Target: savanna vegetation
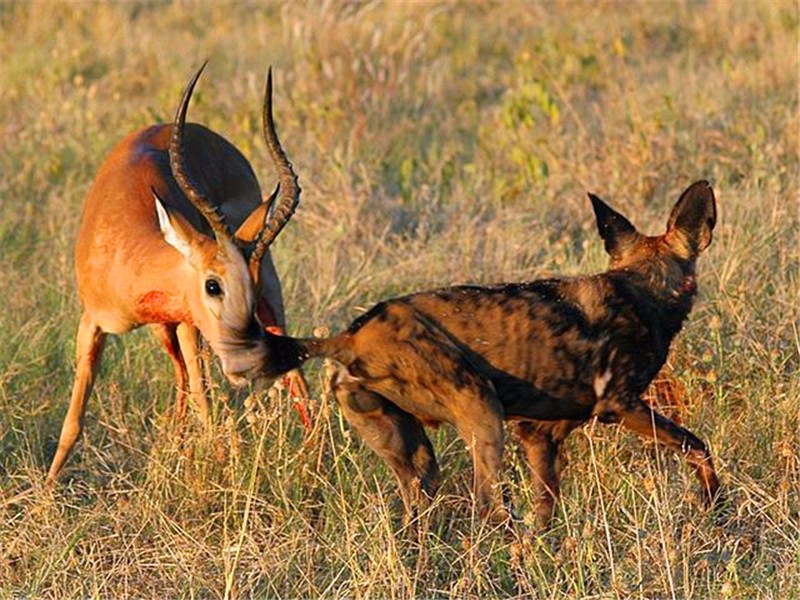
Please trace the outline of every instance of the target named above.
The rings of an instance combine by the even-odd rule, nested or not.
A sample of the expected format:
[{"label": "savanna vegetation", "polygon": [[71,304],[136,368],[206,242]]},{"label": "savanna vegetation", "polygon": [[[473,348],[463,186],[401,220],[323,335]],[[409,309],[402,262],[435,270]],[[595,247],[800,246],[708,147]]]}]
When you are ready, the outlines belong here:
[{"label": "savanna vegetation", "polygon": [[[377,3],[106,3],[6,2],[0,5],[0,332],[0,594],[4,597],[479,597],[787,598],[800,596],[800,229],[798,222],[798,7],[795,1],[766,2],[590,3]],[[680,459],[612,426],[590,425],[571,436],[560,506],[551,529],[521,545],[504,530],[477,520],[469,495],[472,469],[462,445],[447,427],[434,433],[444,477],[441,493],[410,527],[403,527],[393,477],[349,431],[323,385],[330,365],[309,365],[315,427],[306,433],[284,390],[256,390],[244,400],[215,378],[213,433],[207,434],[192,420],[181,442],[172,424],[173,373],[162,348],[144,329],[109,341],[81,441],[54,491],[42,484],[68,400],[73,371],[74,336],[80,311],[73,279],[73,246],[85,194],[101,160],[123,134],[171,118],[184,85],[204,58],[211,58],[189,115],[226,136],[251,159],[266,191],[274,181],[260,134],[260,100],[266,66],[275,66],[277,128],[302,180],[302,206],[272,250],[282,277],[292,333],[308,335],[319,325],[338,330],[380,298],[438,285],[519,280],[602,270],[607,264],[585,191],[595,191],[649,233],[661,232],[676,196],[692,181],[707,177],[716,189],[719,213],[714,242],[699,262],[700,296],[651,399],[709,442],[728,497],[727,518],[720,521],[699,506],[694,475]],[[532,494],[524,467],[509,444],[506,469],[518,510],[529,514]]]}]

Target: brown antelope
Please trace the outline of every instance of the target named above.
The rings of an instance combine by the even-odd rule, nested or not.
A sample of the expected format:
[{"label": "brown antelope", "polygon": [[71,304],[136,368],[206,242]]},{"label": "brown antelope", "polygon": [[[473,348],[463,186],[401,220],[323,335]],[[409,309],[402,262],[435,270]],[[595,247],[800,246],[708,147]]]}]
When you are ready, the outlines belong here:
[{"label": "brown antelope", "polygon": [[269,153],[280,177],[274,194],[264,201],[251,165],[231,143],[202,125],[185,123],[189,101],[205,63],[188,83],[172,125],[153,125],[128,135],[113,150],[101,166],[85,202],[75,253],[77,283],[83,310],[77,334],[77,365],[70,403],[47,481],[54,481],[82,429],[84,414],[107,334],[121,334],[147,324],[164,345],[174,365],[177,388],[177,416],[183,416],[187,394],[191,397],[204,424],[208,424],[209,412],[198,349],[198,331],[220,359],[225,376],[237,387],[256,374],[267,356],[262,327],[281,332],[286,323],[280,283],[268,249],[293,214],[301,195],[297,178],[275,132],[272,111],[272,77],[268,72],[263,112],[263,131]]},{"label": "brown antelope", "polygon": [[372,449],[385,460],[397,476],[407,508],[418,489],[433,495],[438,481],[437,461],[423,427],[446,422],[453,425],[472,452],[475,474],[475,495],[484,512],[506,518],[511,512],[497,502],[501,479],[504,421],[509,421],[531,466],[538,491],[537,521],[547,524],[559,492],[560,446],[571,431],[591,418],[620,425],[683,454],[696,471],[707,504],[717,499],[719,484],[707,446],[692,433],[658,413],[642,401],[641,396],[665,362],[670,345],[690,311],[696,291],[695,264],[699,254],[710,244],[716,219],[715,197],[709,183],[700,180],[684,191],[671,212],[664,235],[647,237],[599,198],[590,194],[600,235],[611,258],[611,269],[596,275],[491,286],[459,286],[383,301],[354,321],[346,331],[329,339],[297,339],[270,335],[264,373],[270,378],[297,367],[311,356],[330,357],[345,366],[332,384],[346,419]]}]

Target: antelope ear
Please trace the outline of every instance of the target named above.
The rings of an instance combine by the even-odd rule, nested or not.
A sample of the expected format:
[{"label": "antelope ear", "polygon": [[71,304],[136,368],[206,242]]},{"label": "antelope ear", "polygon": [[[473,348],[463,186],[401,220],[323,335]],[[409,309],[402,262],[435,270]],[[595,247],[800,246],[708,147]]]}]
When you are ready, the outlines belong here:
[{"label": "antelope ear", "polygon": [[279,190],[279,186],[276,186],[270,197],[256,207],[239,227],[235,233],[234,237],[243,245],[250,243],[257,239],[263,230],[269,217],[272,213],[273,206]]},{"label": "antelope ear", "polygon": [[191,225],[178,213],[167,209],[154,188],[152,191],[155,203],[160,228],[166,242],[181,253],[187,260],[191,262],[192,252],[192,246],[198,235]]},{"label": "antelope ear", "polygon": [[599,234],[604,241],[607,253],[613,257],[619,257],[627,246],[636,240],[638,233],[635,228],[624,216],[613,209],[595,194],[588,193],[594,210]]},{"label": "antelope ear", "polygon": [[678,251],[688,256],[695,255],[707,248],[712,240],[712,232],[717,220],[716,205],[713,190],[708,181],[702,180],[691,184],[681,195],[671,212],[667,226],[667,236],[673,246]]}]

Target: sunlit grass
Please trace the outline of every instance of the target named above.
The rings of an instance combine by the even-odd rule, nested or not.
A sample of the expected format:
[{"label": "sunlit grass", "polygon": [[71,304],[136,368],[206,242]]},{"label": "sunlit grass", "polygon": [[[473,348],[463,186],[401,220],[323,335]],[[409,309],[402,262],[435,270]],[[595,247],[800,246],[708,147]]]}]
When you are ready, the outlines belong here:
[{"label": "sunlit grass", "polygon": [[[800,595],[800,240],[798,234],[798,9],[794,2],[657,4],[247,3],[105,4],[7,3],[0,5],[0,281],[3,291],[0,355],[0,591],[3,596],[316,597],[791,597]],[[523,545],[476,518],[469,497],[471,474],[467,451],[446,427],[434,434],[444,478],[441,494],[405,529],[392,475],[350,432],[324,388],[325,367],[310,364],[316,427],[306,435],[285,395],[233,401],[224,385],[214,391],[216,430],[206,436],[194,422],[181,445],[170,428],[172,365],[143,330],[110,342],[88,411],[86,432],[54,493],[42,486],[70,391],[79,307],[72,272],[72,251],[83,200],[101,159],[125,133],[170,117],[188,77],[207,56],[211,59],[189,114],[223,134],[248,155],[266,190],[273,180],[258,126],[265,67],[275,65],[277,127],[304,187],[301,207],[274,247],[293,333],[309,334],[319,324],[338,330],[378,299],[442,284],[515,280],[598,271],[606,264],[584,192],[593,191],[624,211],[646,232],[660,231],[676,195],[696,178],[713,181],[721,214],[712,245],[699,262],[700,298],[669,359],[669,374],[680,381],[681,404],[668,408],[712,447],[730,503],[729,522],[720,525],[698,505],[693,475],[683,462],[613,427],[589,426],[571,437],[561,503],[551,531]],[[530,514],[532,495],[523,466],[509,446],[507,473],[519,511]]]}]

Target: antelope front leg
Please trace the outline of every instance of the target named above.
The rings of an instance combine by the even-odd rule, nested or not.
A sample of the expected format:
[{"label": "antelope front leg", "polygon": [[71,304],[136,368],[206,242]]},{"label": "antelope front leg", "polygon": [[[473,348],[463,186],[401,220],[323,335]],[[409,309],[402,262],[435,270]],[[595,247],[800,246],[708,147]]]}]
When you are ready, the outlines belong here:
[{"label": "antelope front leg", "polygon": [[177,327],[176,334],[188,375],[189,387],[189,394],[198,412],[199,419],[207,429],[210,425],[210,407],[204,384],[202,358],[201,354],[198,349],[199,342],[198,331],[194,326],[181,322]]},{"label": "antelope front leg", "polygon": [[174,324],[155,324],[150,327],[153,334],[163,345],[173,364],[176,384],[175,415],[181,421],[185,412],[187,385],[187,381],[188,377],[185,364],[180,349],[176,331],[178,326]]},{"label": "antelope front leg", "polygon": [[106,336],[94,322],[88,314],[84,313],[81,318],[76,341],[76,355],[77,361],[75,378],[69,407],[62,426],[58,446],[47,476],[47,483],[50,485],[54,483],[75,442],[82,431],[86,402],[91,393],[94,380],[96,376]]}]

